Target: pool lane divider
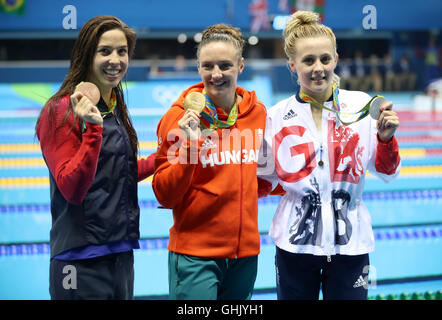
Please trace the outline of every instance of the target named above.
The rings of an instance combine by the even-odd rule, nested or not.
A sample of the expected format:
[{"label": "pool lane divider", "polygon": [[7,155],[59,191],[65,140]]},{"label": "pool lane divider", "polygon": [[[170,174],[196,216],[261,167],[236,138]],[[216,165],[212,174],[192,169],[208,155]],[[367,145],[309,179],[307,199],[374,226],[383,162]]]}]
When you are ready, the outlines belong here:
[{"label": "pool lane divider", "polygon": [[[382,229],[378,230],[374,229],[374,236],[377,241],[412,240],[427,239],[438,239],[442,238],[442,225],[437,226],[410,228],[392,228],[388,230]],[[24,244],[4,244],[0,245],[0,257],[12,256],[31,255],[50,254],[50,248],[49,243],[26,243]],[[163,250],[167,249],[169,238],[156,238],[154,239],[140,239],[139,241],[141,250]],[[267,234],[261,234],[261,245],[273,245],[273,239]]]},{"label": "pool lane divider", "polygon": [[[8,189],[31,188],[45,188],[49,187],[49,177],[39,176],[41,177],[4,177],[0,178],[0,189]],[[431,165],[427,166],[405,166],[401,168],[400,177],[414,178],[415,177],[429,177],[436,178],[442,176],[442,165]],[[140,182],[141,185],[146,184],[151,184],[152,176]],[[369,172],[367,172],[367,178],[372,179],[375,177]]]},{"label": "pool lane divider", "polygon": [[[41,151],[39,143],[0,143],[0,155],[17,154],[29,154],[36,153],[41,155]],[[413,156],[416,157],[416,156],[441,155],[442,153],[442,148],[433,147],[429,148],[424,148],[420,147],[416,148],[405,148],[400,146],[400,153],[401,157]],[[155,150],[157,147],[157,141],[140,141],[139,146],[140,150]],[[439,137],[429,136],[430,140]],[[39,159],[43,160],[40,156]],[[411,142],[414,142],[413,138]],[[420,139],[419,142],[423,142]],[[438,139],[442,140],[442,138]]]},{"label": "pool lane divider", "polygon": [[[428,199],[433,200],[438,199],[442,199],[442,190],[416,190],[414,191],[404,191],[380,192],[364,193],[362,197],[364,201],[394,200],[417,199]],[[0,205],[0,214],[6,214],[15,213],[19,214],[32,213],[46,213],[50,212],[50,204],[24,204],[20,205]],[[144,200],[139,202],[140,209],[156,209],[161,205],[155,200]],[[274,204],[278,204],[280,200],[280,196],[268,196],[270,197],[260,198],[258,202],[262,205]]]},{"label": "pool lane divider", "polygon": [[[39,143],[9,143],[5,144],[0,144],[0,155],[5,154],[19,154],[21,153],[26,154],[33,153],[37,153],[41,154],[41,149]],[[139,149],[157,149],[157,141],[139,141]]]}]

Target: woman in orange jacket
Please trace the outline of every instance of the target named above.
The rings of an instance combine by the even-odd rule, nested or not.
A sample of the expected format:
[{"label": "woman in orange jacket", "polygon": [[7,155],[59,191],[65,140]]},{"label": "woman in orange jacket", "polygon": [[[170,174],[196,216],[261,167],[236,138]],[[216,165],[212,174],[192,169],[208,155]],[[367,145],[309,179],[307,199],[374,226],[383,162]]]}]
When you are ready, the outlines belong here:
[{"label": "woman in orange jacket", "polygon": [[[173,209],[174,224],[170,230],[169,251],[169,299],[246,299],[251,297],[257,271],[257,261],[260,245],[257,216],[258,208],[257,157],[265,127],[266,108],[258,101],[254,91],[249,91],[237,86],[237,80],[244,68],[242,53],[244,43],[239,29],[219,23],[206,29],[197,50],[198,68],[202,81],[184,91],[160,121],[157,131],[158,139],[158,150],[153,181],[153,188],[158,200],[164,207]],[[203,111],[187,108],[189,100],[199,101]]]}]

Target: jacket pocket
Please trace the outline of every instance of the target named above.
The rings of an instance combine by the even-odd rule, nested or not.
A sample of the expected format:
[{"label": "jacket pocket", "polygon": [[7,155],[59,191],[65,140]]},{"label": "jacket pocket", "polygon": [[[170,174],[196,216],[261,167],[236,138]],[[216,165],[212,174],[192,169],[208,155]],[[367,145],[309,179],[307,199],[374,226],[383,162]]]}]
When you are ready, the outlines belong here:
[{"label": "jacket pocket", "polygon": [[180,213],[176,222],[175,227],[182,231],[189,231],[202,226],[214,219],[218,215],[219,209],[222,205],[220,196],[215,192],[202,187],[192,187],[190,191],[185,196],[179,210]]},{"label": "jacket pocket", "polygon": [[199,192],[203,192],[213,196],[217,197],[220,195],[214,191],[212,191],[206,188],[202,187],[192,187],[192,189],[197,190]]}]

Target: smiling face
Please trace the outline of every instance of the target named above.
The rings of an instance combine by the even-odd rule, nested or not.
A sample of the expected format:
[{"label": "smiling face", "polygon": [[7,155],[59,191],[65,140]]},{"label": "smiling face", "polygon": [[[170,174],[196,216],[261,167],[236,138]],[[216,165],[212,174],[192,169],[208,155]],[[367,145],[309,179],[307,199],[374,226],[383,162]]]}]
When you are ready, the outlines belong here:
[{"label": "smiling face", "polygon": [[301,38],[296,41],[296,56],[290,57],[289,64],[292,71],[297,73],[300,86],[303,91],[317,100],[324,101],[328,99],[332,92],[332,83],[334,71],[336,67],[338,58],[331,40],[324,36],[317,37]]},{"label": "smiling face", "polygon": [[110,97],[111,90],[117,86],[127,71],[129,61],[127,40],[125,35],[120,29],[113,29],[103,33],[99,39],[92,66],[92,70],[87,80],[97,85],[103,98]]},{"label": "smiling face", "polygon": [[198,65],[198,70],[203,82],[206,92],[216,106],[229,110],[233,105],[235,101],[235,94],[238,75],[241,74],[244,68],[244,59],[238,56],[238,52],[234,45],[228,42],[220,41],[214,41],[203,46],[200,51]]}]

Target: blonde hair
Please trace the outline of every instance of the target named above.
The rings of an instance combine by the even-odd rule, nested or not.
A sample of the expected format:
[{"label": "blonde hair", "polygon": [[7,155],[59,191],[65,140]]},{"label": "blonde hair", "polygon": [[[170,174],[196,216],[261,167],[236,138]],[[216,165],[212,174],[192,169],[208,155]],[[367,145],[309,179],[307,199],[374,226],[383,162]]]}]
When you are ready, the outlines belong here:
[{"label": "blonde hair", "polygon": [[237,50],[238,60],[242,59],[243,50],[245,42],[242,37],[242,34],[239,28],[234,27],[230,25],[222,24],[216,24],[205,29],[203,32],[201,41],[198,46],[197,51],[197,58],[199,61],[200,52],[202,48],[209,43],[219,41],[231,43]]},{"label": "blonde hair", "polygon": [[296,40],[303,38],[323,36],[328,37],[332,42],[335,52],[337,47],[336,42],[336,38],[332,30],[328,27],[318,22],[319,22],[319,14],[313,12],[305,11],[298,11],[291,15],[283,32],[284,40],[284,50],[286,54],[289,59],[295,55]]},{"label": "blonde hair", "polygon": [[[288,58],[291,59],[296,55],[296,45],[297,39],[325,36],[331,40],[336,56],[337,50],[336,36],[330,28],[320,23],[319,22],[319,14],[308,11],[298,11],[291,15],[283,32],[284,40],[284,50]],[[340,79],[338,75],[334,74],[333,77],[333,81],[339,86]]]}]

